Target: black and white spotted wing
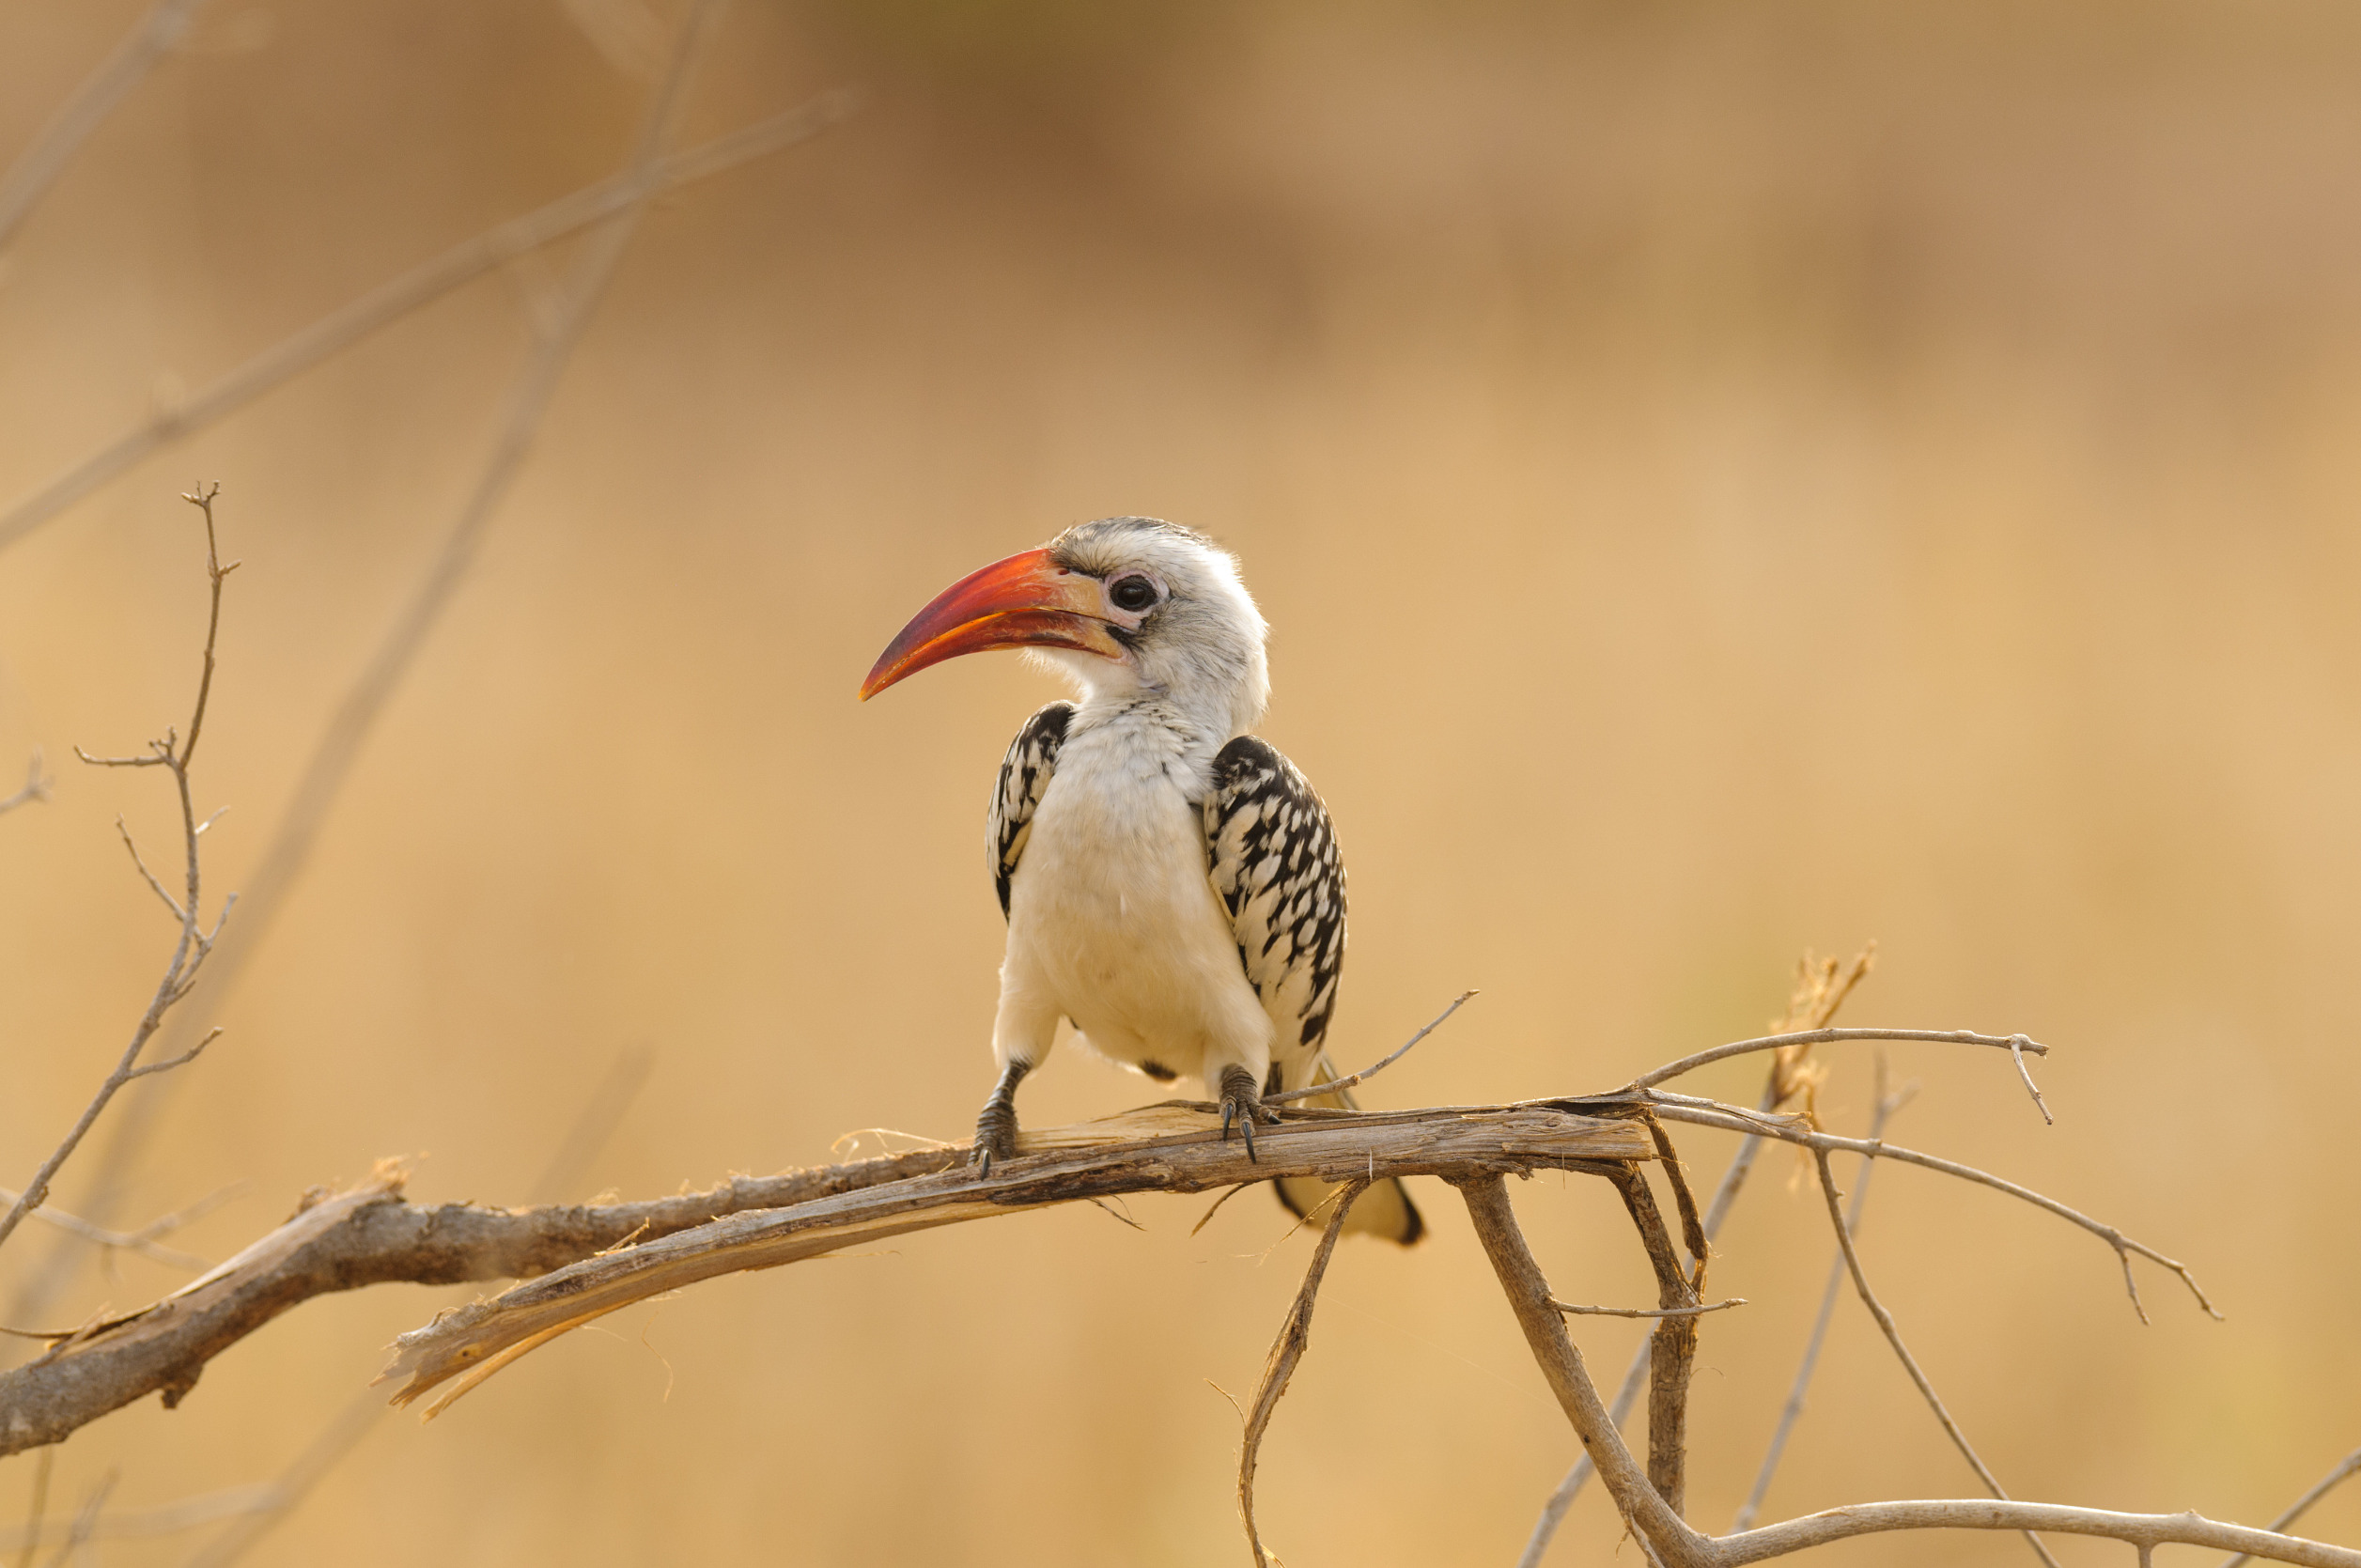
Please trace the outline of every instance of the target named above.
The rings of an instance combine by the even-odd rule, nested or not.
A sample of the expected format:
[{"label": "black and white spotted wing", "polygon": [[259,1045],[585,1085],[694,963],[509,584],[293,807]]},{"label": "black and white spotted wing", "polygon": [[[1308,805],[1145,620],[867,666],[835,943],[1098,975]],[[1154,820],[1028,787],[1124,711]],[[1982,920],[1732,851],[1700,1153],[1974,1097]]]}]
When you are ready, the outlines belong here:
[{"label": "black and white spotted wing", "polygon": [[1046,706],[1030,718],[1013,740],[1001,768],[988,816],[986,851],[1003,917],[1009,912],[1012,880],[1030,835],[1033,815],[1050,782],[1076,705],[1061,700]]},{"label": "black and white spotted wing", "polygon": [[1273,1064],[1285,1088],[1312,1083],[1334,1008],[1345,941],[1345,876],[1328,810],[1301,773],[1274,748],[1250,735],[1231,740],[1216,757],[1213,789],[1203,807],[1212,881],[1229,912],[1245,971],[1274,1019]]},{"label": "black and white spotted wing", "polygon": [[[1230,915],[1242,963],[1275,1024],[1269,1093],[1327,1083],[1337,1076],[1326,1056],[1325,1042],[1335,1006],[1345,941],[1345,876],[1328,810],[1300,772],[1270,745],[1250,736],[1231,740],[1216,757],[1214,788],[1203,806],[1211,879]],[[1398,1177],[1369,1188],[1353,1207],[1344,1226],[1409,1246],[1424,1232],[1422,1219]],[[1283,1204],[1300,1219],[1319,1212],[1334,1192],[1316,1178],[1281,1178],[1273,1184]],[[1343,1090],[1310,1101],[1349,1110],[1353,1097]]]}]

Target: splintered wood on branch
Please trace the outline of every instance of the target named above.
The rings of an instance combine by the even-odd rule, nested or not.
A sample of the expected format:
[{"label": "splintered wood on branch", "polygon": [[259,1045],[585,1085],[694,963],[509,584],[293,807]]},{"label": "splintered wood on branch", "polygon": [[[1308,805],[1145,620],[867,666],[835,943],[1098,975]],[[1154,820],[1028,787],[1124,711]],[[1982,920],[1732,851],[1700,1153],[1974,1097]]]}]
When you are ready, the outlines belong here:
[{"label": "splintered wood on branch", "polygon": [[514,1210],[470,1204],[415,1207],[402,1199],[403,1172],[389,1164],[361,1184],[314,1203],[251,1247],[145,1312],[48,1336],[58,1342],[40,1359],[0,1375],[0,1456],[59,1440],[79,1427],[153,1391],[177,1405],[212,1357],[305,1298],[373,1284],[525,1279],[532,1282],[445,1315],[400,1342],[403,1402],[450,1376],[467,1376],[437,1407],[534,1343],[645,1296],[716,1274],[778,1265],[893,1234],[1064,1203],[1150,1190],[1192,1192],[1287,1174],[1338,1181],[1406,1174],[1592,1169],[1654,1156],[1645,1129],[1540,1106],[1452,1108],[1376,1115],[1298,1110],[1262,1133],[1251,1163],[1240,1140],[1220,1141],[1213,1108],[1177,1101],[1094,1124],[1025,1134],[1019,1158],[977,1177],[964,1145],[726,1183],[710,1190],[638,1203]]}]

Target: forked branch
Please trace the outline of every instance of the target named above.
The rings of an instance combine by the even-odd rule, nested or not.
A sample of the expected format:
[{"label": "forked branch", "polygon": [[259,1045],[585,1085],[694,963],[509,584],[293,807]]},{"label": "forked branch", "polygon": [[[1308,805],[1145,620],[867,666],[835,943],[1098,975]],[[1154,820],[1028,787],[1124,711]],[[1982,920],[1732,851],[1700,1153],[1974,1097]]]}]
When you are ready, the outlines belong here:
[{"label": "forked branch", "polygon": [[184,868],[182,896],[177,900],[144,861],[126,828],[122,836],[139,873],[174,916],[179,931],[163,973],[116,1063],[72,1126],[0,1218],[0,1245],[48,1199],[52,1182],[116,1094],[132,1080],[193,1063],[219,1032],[216,1029],[192,1048],[166,1060],[142,1064],[140,1058],[170,1010],[186,997],[219,938],[237,895],[226,898],[210,930],[202,920],[200,839],[210,820],[199,821],[194,804],[189,766],[205,723],[215,668],[224,582],[239,563],[223,563],[219,557],[212,508],[218,486],[184,496],[203,516],[210,603],[199,680],[185,736],[171,728],[144,753],[120,757],[93,757],[77,750],[85,762],[102,767],[163,768],[174,778],[181,817]]}]

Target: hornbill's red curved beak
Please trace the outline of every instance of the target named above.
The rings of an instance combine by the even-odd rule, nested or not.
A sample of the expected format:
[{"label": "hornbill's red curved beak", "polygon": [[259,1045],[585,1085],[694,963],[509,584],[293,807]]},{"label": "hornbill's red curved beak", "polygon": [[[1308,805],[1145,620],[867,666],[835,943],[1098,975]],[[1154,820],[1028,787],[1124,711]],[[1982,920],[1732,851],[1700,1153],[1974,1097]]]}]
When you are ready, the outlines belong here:
[{"label": "hornbill's red curved beak", "polygon": [[859,690],[862,701],[919,670],[963,654],[1014,645],[1072,648],[1120,660],[1126,654],[1103,617],[1101,587],[1096,580],[1055,565],[1048,549],[1039,549],[1014,555],[972,573],[942,592],[911,619],[880,656]]}]

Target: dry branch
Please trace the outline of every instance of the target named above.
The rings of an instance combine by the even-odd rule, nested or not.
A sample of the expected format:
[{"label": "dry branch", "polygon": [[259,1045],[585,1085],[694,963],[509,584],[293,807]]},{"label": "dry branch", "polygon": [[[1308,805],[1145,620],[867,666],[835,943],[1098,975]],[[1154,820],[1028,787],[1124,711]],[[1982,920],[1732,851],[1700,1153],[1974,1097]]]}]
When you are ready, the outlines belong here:
[{"label": "dry branch", "polygon": [[1518,1226],[1502,1181],[1497,1174],[1458,1181],[1476,1231],[1538,1364],[1625,1521],[1652,1552],[1670,1568],[1700,1568],[1712,1562],[1712,1542],[1686,1526],[1641,1471],[1600,1400]]},{"label": "dry branch", "polygon": [[1868,1028],[1824,1028],[1769,1035],[1730,1043],[1677,1060],[1640,1076],[1623,1087],[1625,1093],[1646,1090],[1713,1063],[1739,1055],[1803,1046],[1853,1041],[1899,1041],[1964,1044],[2008,1050],[2017,1057],[2021,1072],[2023,1052],[2047,1056],[2048,1048],[2022,1034],[1996,1036],[1967,1031],[1895,1030]]},{"label": "dry branch", "polygon": [[[399,1339],[386,1376],[405,1380],[395,1397],[407,1404],[446,1379],[460,1380],[428,1408],[432,1415],[517,1356],[573,1327],[639,1300],[720,1274],[772,1266],[901,1234],[1044,1204],[1151,1190],[1191,1192],[1277,1177],[1312,1177],[1334,1184],[1405,1175],[1546,1169],[1599,1169],[1601,1162],[1653,1158],[1653,1148],[1639,1128],[1545,1107],[1494,1107],[1369,1114],[1296,1111],[1259,1134],[1253,1159],[1240,1139],[1220,1139],[1216,1108],[1169,1103],[1056,1135],[1040,1157],[995,1165],[988,1176],[962,1169],[897,1187],[800,1205],[791,1212],[732,1217],[691,1234],[654,1240],[579,1264],[442,1318]],[[1021,1149],[1046,1148],[1042,1141],[1019,1141]]]},{"label": "dry branch", "polygon": [[711,1190],[648,1202],[516,1211],[466,1204],[416,1208],[401,1199],[402,1173],[394,1168],[310,1206],[226,1263],[145,1312],[92,1327],[38,1361],[0,1375],[0,1456],[50,1442],[152,1391],[177,1404],[213,1356],[307,1297],[382,1282],[450,1283],[508,1278],[532,1282],[446,1315],[401,1341],[402,1399],[463,1372],[471,1388],[497,1358],[615,1308],[697,1278],[810,1257],[864,1240],[1048,1204],[1146,1190],[1195,1191],[1281,1175],[1316,1176],[1333,1182],[1402,1174],[1570,1169],[1654,1157],[1643,1129],[1545,1107],[1459,1108],[1366,1115],[1295,1110],[1262,1135],[1252,1165],[1238,1141],[1220,1141],[1211,1108],[1166,1104],[1103,1122],[1026,1135],[1021,1157],[977,1178],[963,1145],[727,1183]]},{"label": "dry branch", "polygon": [[183,497],[202,512],[210,604],[200,676],[185,737],[171,728],[144,753],[123,757],[93,757],[77,753],[95,767],[163,768],[175,780],[181,817],[185,871],[183,896],[177,901],[142,861],[126,830],[124,840],[139,871],[177,920],[179,937],[162,976],[116,1063],[72,1126],[0,1218],[0,1245],[48,1199],[51,1183],[116,1095],[132,1081],[189,1064],[220,1032],[213,1031],[183,1052],[143,1064],[140,1060],[169,1011],[186,997],[212,952],[237,897],[225,899],[210,929],[202,919],[200,839],[206,826],[196,815],[189,768],[205,722],[215,666],[224,582],[238,564],[220,562],[211,506],[219,487]]},{"label": "dry branch", "polygon": [[1256,1568],[1267,1568],[1268,1560],[1260,1537],[1253,1510],[1253,1484],[1262,1438],[1306,1348],[1317,1293],[1350,1210],[1369,1184],[1358,1180],[1332,1194],[1333,1208],[1297,1296],[1267,1357],[1252,1407],[1248,1413],[1242,1436],[1237,1492],[1239,1510]]},{"label": "dry branch", "polygon": [[[1683,1272],[1647,1180],[1637,1167],[1625,1166],[1609,1173],[1638,1231],[1658,1282],[1659,1307],[1667,1312],[1651,1337],[1648,1479],[1676,1515],[1684,1509],[1687,1391],[1693,1369],[1699,1328],[1695,1315],[1701,1299],[1689,1276]],[[1702,1282],[1702,1260],[1696,1265],[1697,1282]]]},{"label": "dry branch", "polygon": [[1466,1002],[1479,993],[1471,988],[1460,994],[1433,1019],[1415,1032],[1405,1044],[1371,1066],[1342,1079],[1262,1096],[1262,1104],[1274,1106],[1313,1096],[1332,1094],[1358,1085],[1394,1063],[1447,1020]]}]

